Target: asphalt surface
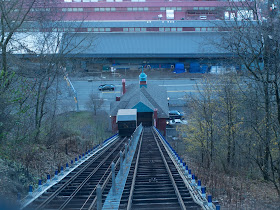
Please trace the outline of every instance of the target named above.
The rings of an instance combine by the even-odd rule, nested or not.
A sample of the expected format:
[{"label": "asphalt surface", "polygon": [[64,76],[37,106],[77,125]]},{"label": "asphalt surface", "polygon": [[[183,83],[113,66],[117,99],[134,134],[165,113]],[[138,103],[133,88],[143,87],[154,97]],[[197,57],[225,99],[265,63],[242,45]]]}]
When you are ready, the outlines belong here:
[{"label": "asphalt surface", "polygon": [[[78,77],[80,78],[75,78],[75,80],[94,80],[92,81],[101,80],[105,81],[110,80],[116,80],[120,79],[133,80],[138,79],[140,74],[143,70],[118,70],[115,72],[102,72],[83,74],[85,75]],[[162,69],[158,70],[152,69],[145,69],[143,73],[147,74],[148,79],[157,80],[166,79],[164,80],[183,79],[200,79],[202,78],[204,74],[194,73],[190,73],[186,72],[177,74],[172,72],[174,71],[170,69]]]},{"label": "asphalt surface", "polygon": [[[69,77],[77,94],[78,103],[75,103],[73,96],[74,96],[73,92],[70,86],[67,86],[67,82],[62,82],[61,85],[64,89],[61,98],[60,103],[62,111],[60,112],[69,111],[73,111],[78,109],[81,110],[88,110],[87,103],[91,94],[98,95],[99,99],[103,99],[103,103],[101,109],[110,114],[110,103],[116,99],[116,96],[120,96],[122,91],[122,79],[126,79],[126,86],[130,84],[139,84],[139,75],[142,70],[135,70],[133,71],[119,71],[115,74],[110,72],[106,73],[103,72],[93,76],[85,75],[87,76],[73,76],[69,75]],[[170,110],[178,110],[182,112],[186,112],[186,100],[190,95],[197,94],[196,86],[204,75],[202,74],[194,74],[186,73],[176,74],[169,70],[145,70],[147,77],[147,85],[151,84],[156,84],[166,89],[169,100],[169,104]],[[114,84],[116,87],[115,91],[99,91],[98,88],[100,84]],[[176,131],[173,126],[169,126],[167,134],[169,136],[176,136]],[[184,114],[187,118],[187,113]]]}]

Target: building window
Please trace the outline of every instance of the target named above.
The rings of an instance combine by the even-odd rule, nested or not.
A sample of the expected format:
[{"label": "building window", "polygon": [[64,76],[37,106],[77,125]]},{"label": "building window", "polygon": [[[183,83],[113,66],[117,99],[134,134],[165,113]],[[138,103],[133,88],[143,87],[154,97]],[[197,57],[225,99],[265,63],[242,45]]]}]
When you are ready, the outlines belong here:
[{"label": "building window", "polygon": [[108,2],[114,2],[114,0],[105,0]]},{"label": "building window", "polygon": [[165,28],[165,31],[170,31],[170,28]]},{"label": "building window", "polygon": [[94,30],[94,32],[98,32],[98,28],[94,28],[93,32]]},{"label": "building window", "polygon": [[110,8],[105,8],[106,11],[110,11]]},{"label": "building window", "polygon": [[173,32],[176,31],[176,28],[171,28],[172,33]]},{"label": "building window", "polygon": [[181,7],[177,7],[177,11],[181,11],[183,9]]},{"label": "building window", "polygon": [[89,32],[92,32],[92,28],[87,28],[88,33]]},{"label": "building window", "polygon": [[164,31],[164,28],[159,28],[159,31],[162,32]]},{"label": "building window", "polygon": [[198,7],[193,7],[193,10],[198,10]]},{"label": "building window", "polygon": [[115,2],[122,2],[122,0],[115,0]]},{"label": "building window", "polygon": [[65,28],[64,31],[67,32],[74,32],[76,30],[73,28]]},{"label": "building window", "polygon": [[78,8],[78,11],[81,12],[83,11],[83,8]]},{"label": "building window", "polygon": [[133,32],[134,30],[134,28],[129,28],[129,32]]},{"label": "building window", "polygon": [[182,28],[177,28],[177,31],[182,31]]},{"label": "building window", "polygon": [[146,30],[146,28],[140,28],[142,29],[140,30],[145,32]]},{"label": "building window", "polygon": [[111,31],[110,28],[105,28],[106,33],[107,32],[110,32]]},{"label": "building window", "polygon": [[128,32],[128,28],[123,28],[124,33],[125,32]]},{"label": "building window", "polygon": [[62,8],[62,12],[67,12],[67,8]]},{"label": "building window", "polygon": [[129,7],[128,6],[127,11],[132,11],[132,9],[133,8]]},{"label": "building window", "polygon": [[132,8],[133,11],[137,11],[137,8]]},{"label": "building window", "polygon": [[98,8],[94,8],[94,12],[95,10],[96,12],[101,10]]},{"label": "building window", "polygon": [[204,28],[201,28],[201,31],[206,31],[206,28],[202,27]]},{"label": "building window", "polygon": [[116,11],[116,8],[111,8],[111,11]]},{"label": "building window", "polygon": [[138,10],[139,11],[143,11],[145,9],[143,7],[139,7]]},{"label": "building window", "polygon": [[78,10],[78,8],[73,8],[73,12],[77,12]]},{"label": "building window", "polygon": [[81,2],[81,0],[73,0],[73,2]]},{"label": "building window", "polygon": [[144,7],[144,11],[148,11],[148,7]]},{"label": "building window", "polygon": [[135,28],[136,33],[137,32],[140,32],[140,28]]},{"label": "building window", "polygon": [[83,2],[90,2],[90,0],[83,0]]},{"label": "building window", "polygon": [[161,12],[162,11],[165,11],[165,7],[160,7]]},{"label": "building window", "polygon": [[64,2],[72,2],[72,0],[64,0]]},{"label": "building window", "polygon": [[68,13],[69,12],[72,12],[72,8],[67,8]]},{"label": "building window", "polygon": [[100,8],[100,12],[104,12],[105,10],[105,8]]},{"label": "building window", "polygon": [[195,28],[195,31],[200,31],[200,28]]}]

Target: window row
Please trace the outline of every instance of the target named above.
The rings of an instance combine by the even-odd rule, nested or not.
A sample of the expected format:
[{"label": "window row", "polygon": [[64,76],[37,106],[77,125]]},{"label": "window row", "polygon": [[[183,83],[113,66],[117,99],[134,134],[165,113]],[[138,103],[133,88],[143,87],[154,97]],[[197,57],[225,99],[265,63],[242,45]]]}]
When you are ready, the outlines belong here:
[{"label": "window row", "polygon": [[[74,8],[68,7],[70,8],[62,8],[62,11],[65,12],[80,12],[84,11],[87,12],[91,12],[96,11],[94,12],[115,11],[123,11],[150,11],[154,12],[171,10],[176,11],[182,11],[186,10],[188,13],[193,14],[191,13],[211,14],[218,11],[213,11],[217,9],[217,7],[195,7],[191,8],[187,7],[88,7]],[[40,10],[50,11],[50,8],[40,8],[36,9],[32,9],[35,11]]]},{"label": "window row", "polygon": [[129,7],[128,6],[127,11],[147,11],[150,9],[147,7]]},{"label": "window row", "polygon": [[161,32],[165,31],[166,32],[173,31],[171,32],[176,31],[182,31],[182,28],[172,28],[166,27],[168,28],[159,28],[160,33]]},{"label": "window row", "polygon": [[33,12],[49,12],[50,10],[50,8],[31,8],[30,11]]},{"label": "window row", "polygon": [[62,8],[62,12],[83,12],[83,8]]},{"label": "window row", "polygon": [[193,10],[214,10],[217,8],[215,7],[193,7]]},{"label": "window row", "polygon": [[211,28],[201,27],[197,27],[196,26],[195,31],[219,31],[218,28]]},{"label": "window row", "polygon": [[182,7],[160,7],[161,12],[162,11],[169,10],[174,10],[181,11],[182,9]]},{"label": "window row", "polygon": [[18,29],[18,32],[172,32],[193,31],[218,31],[218,28],[212,27],[213,28],[199,27],[195,27],[197,28],[191,27],[168,27],[164,28],[152,27],[145,28],[138,27],[134,27],[124,28],[120,27],[108,28],[97,27],[93,28],[94,27],[90,28],[47,28],[43,29],[33,28],[28,29],[26,28]]}]

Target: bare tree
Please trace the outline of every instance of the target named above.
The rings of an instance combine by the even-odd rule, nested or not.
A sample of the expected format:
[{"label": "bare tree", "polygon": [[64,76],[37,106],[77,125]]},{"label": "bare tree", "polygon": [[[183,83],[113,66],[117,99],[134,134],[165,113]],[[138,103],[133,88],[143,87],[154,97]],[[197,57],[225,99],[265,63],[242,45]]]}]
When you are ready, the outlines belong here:
[{"label": "bare tree", "polygon": [[101,107],[104,102],[105,101],[101,98],[100,98],[98,94],[92,93],[91,95],[90,93],[89,99],[86,104],[87,108],[95,113],[93,114],[95,115],[97,114],[97,110],[101,108]]}]

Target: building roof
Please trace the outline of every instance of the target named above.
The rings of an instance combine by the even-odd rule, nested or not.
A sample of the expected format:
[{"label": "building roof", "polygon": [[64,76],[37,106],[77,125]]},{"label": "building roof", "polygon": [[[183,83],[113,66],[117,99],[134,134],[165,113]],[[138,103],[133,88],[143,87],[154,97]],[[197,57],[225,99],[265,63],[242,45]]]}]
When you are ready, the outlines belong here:
[{"label": "building roof", "polygon": [[126,93],[122,96],[121,97],[120,101],[115,101],[110,104],[110,108],[111,114],[112,116],[116,116],[119,109],[130,109],[139,107],[139,104],[146,107],[152,111],[155,109],[159,110],[158,111],[158,118],[168,118],[169,116],[169,111],[167,99],[167,95],[166,88],[162,87],[160,87],[157,85],[151,84],[147,84],[147,87],[141,87],[141,89],[139,84],[132,84],[127,87],[127,89]]},{"label": "building roof", "polygon": [[[143,27],[147,28],[152,27],[229,27],[230,25],[234,25],[239,24],[234,21],[214,20],[209,21],[201,20],[119,20],[115,21],[111,20],[100,20],[96,21],[65,21],[49,22],[45,22],[43,26],[37,22],[24,22],[22,28],[36,29],[47,28],[81,28],[96,27],[96,28],[100,27],[105,28],[126,27],[130,28],[131,27]],[[242,24],[240,21],[240,25]]]},{"label": "building roof", "polygon": [[136,121],[137,119],[137,109],[119,109],[117,113],[117,117],[116,121],[118,122],[119,121]]},{"label": "building roof", "polygon": [[[58,53],[60,49],[59,50],[60,39],[62,38],[62,34],[51,32],[47,33],[41,32],[27,32],[25,33],[21,32],[17,32],[13,34],[13,36],[8,45],[8,49],[9,53],[14,54],[27,54],[31,55],[44,54],[54,54]],[[0,54],[2,50],[0,48]]]},{"label": "building roof", "polygon": [[[178,32],[174,33],[170,32],[162,33],[164,32],[154,33],[120,33],[110,33],[88,34],[90,33],[65,34],[64,39],[64,44],[61,49],[68,51],[69,46],[74,49],[69,50],[69,56],[84,57],[99,57],[114,58],[145,57],[149,58],[154,57],[165,57],[169,58],[174,57],[184,57],[188,58],[205,57],[223,57],[232,56],[232,54],[218,47],[214,42],[218,42],[222,36],[229,35],[225,32],[196,32],[182,33]],[[78,49],[72,47],[79,45]]]}]

